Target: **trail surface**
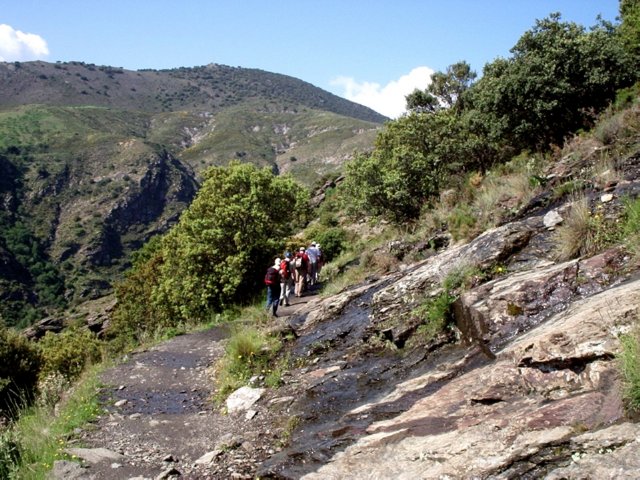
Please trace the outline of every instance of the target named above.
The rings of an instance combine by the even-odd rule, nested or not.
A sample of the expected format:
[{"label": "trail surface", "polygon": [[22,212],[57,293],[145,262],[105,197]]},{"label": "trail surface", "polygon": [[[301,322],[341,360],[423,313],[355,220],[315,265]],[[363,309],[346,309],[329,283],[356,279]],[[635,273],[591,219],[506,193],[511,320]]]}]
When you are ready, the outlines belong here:
[{"label": "trail surface", "polygon": [[[84,460],[85,468],[71,471],[63,469],[56,474],[57,478],[116,479],[170,478],[174,477],[200,479],[253,478],[256,470],[262,461],[282,448],[283,442],[280,415],[263,412],[251,418],[245,415],[227,415],[221,406],[215,404],[212,399],[214,392],[212,368],[224,352],[224,342],[228,335],[227,329],[222,326],[205,331],[179,336],[148,350],[132,354],[122,363],[104,372],[101,378],[105,386],[101,393],[104,411],[93,426],[81,434],[82,447],[69,451]],[[280,307],[278,321],[285,321],[290,314],[305,307],[310,297],[294,298],[291,307]]]}]

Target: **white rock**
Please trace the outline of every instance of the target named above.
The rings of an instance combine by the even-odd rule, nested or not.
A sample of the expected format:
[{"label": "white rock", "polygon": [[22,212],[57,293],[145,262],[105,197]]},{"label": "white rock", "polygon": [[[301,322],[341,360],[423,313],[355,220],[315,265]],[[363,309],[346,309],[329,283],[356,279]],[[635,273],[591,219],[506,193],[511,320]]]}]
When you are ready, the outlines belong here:
[{"label": "white rock", "polygon": [[247,410],[261,398],[265,390],[264,388],[255,388],[244,386],[232,393],[227,399],[226,403],[228,412],[231,413]]},{"label": "white rock", "polygon": [[563,219],[556,209],[550,211],[545,215],[543,219],[543,223],[546,228],[550,228],[555,226],[563,222]]},{"label": "white rock", "polygon": [[258,412],[255,410],[251,409],[246,411],[245,418],[247,420],[251,420]]},{"label": "white rock", "polygon": [[213,462],[213,460],[219,456],[222,452],[221,448],[216,450],[209,452],[205,454],[195,461],[195,464],[202,465],[207,465]]},{"label": "white rock", "polygon": [[129,402],[125,399],[123,399],[118,401],[113,404],[117,407],[121,407],[128,403]]},{"label": "white rock", "polygon": [[613,194],[607,193],[608,194],[603,194],[600,199],[602,203],[607,203],[613,200]]},{"label": "white rock", "polygon": [[98,463],[105,460],[110,460],[115,462],[122,461],[126,458],[122,455],[105,448],[96,448],[92,449],[88,448],[70,448],[65,450],[69,455],[76,456],[89,463]]}]

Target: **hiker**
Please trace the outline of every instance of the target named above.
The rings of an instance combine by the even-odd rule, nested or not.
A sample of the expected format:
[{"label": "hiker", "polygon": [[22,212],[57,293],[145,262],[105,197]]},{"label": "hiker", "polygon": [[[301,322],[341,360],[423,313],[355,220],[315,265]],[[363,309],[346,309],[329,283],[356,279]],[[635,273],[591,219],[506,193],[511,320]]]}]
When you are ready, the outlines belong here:
[{"label": "hiker", "polygon": [[321,245],[318,243],[316,243],[316,248],[318,252],[317,268],[316,275],[316,282],[320,282],[320,275],[324,262],[323,253],[322,255]]},{"label": "hiker", "polygon": [[294,261],[295,273],[295,297],[301,297],[305,287],[305,283],[308,269],[308,265],[309,259],[305,251],[305,247],[300,247],[299,251],[295,255]]},{"label": "hiker", "polygon": [[307,255],[309,259],[308,280],[310,285],[315,285],[317,278],[317,264],[319,253],[319,251],[317,250],[315,242],[312,242],[310,246],[306,251]]},{"label": "hiker", "polygon": [[293,269],[294,271],[294,267],[292,264],[292,255],[288,250],[285,254],[285,258],[281,261],[280,268],[280,285],[281,291],[279,301],[280,305],[290,306],[289,298],[291,292],[295,289]]},{"label": "hiker", "polygon": [[266,310],[268,311],[272,310],[272,315],[277,318],[277,311],[280,295],[280,276],[279,271],[281,262],[281,258],[276,258],[274,264],[270,267],[269,267],[265,276],[265,283],[267,287],[267,295]]}]

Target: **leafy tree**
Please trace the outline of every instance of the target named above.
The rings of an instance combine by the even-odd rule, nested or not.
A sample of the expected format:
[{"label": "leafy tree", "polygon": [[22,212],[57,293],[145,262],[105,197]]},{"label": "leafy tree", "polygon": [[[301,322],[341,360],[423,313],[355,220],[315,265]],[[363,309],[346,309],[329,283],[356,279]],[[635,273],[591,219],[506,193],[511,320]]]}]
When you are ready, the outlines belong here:
[{"label": "leafy tree", "polygon": [[551,144],[560,144],[566,135],[590,125],[594,118],[594,114],[606,107],[615,96],[616,90],[632,84],[636,74],[629,57],[624,51],[612,25],[602,22],[588,31],[573,22],[562,22],[559,14],[553,14],[548,18],[537,21],[535,27],[523,35],[511,51],[514,55],[509,59],[499,59],[485,66],[483,78],[476,83],[464,96],[470,107],[477,110],[486,125],[490,125],[492,137],[511,144],[517,149],[545,149]]},{"label": "leafy tree", "polygon": [[[108,332],[109,337],[117,337],[120,341],[138,343],[145,332],[159,327],[170,326],[161,324],[161,319],[167,319],[167,315],[162,315],[163,307],[151,301],[154,291],[161,282],[160,267],[163,261],[161,242],[162,237],[156,235],[132,256],[133,267],[128,271],[124,280],[115,284],[115,293],[118,300],[117,306],[112,314],[111,323]],[[116,349],[124,349],[127,345],[116,345]]]},{"label": "leafy tree", "polygon": [[352,200],[351,213],[381,216],[398,223],[417,218],[424,204],[438,195],[441,187],[447,182],[451,174],[458,174],[467,170],[482,167],[494,158],[491,148],[482,135],[475,131],[470,117],[449,109],[431,113],[411,113],[387,124],[377,137],[374,150],[368,155],[360,154],[346,166],[347,175],[343,188]]},{"label": "leafy tree", "polygon": [[640,0],[621,0],[620,5],[620,14],[621,22],[619,27],[619,31],[623,44],[628,52],[633,56],[636,66],[640,58]]},{"label": "leafy tree", "polygon": [[234,162],[226,167],[213,167],[205,173],[205,180],[194,201],[182,215],[180,221],[161,241],[156,251],[151,250],[144,253],[128,278],[117,290],[119,305],[116,315],[119,324],[138,325],[132,330],[139,331],[152,324],[168,326],[183,321],[195,321],[203,319],[212,311],[219,311],[233,303],[255,294],[261,288],[265,270],[283,245],[284,239],[292,233],[295,225],[294,218],[304,222],[309,194],[288,176],[276,177],[269,168],[259,169],[253,165]]},{"label": "leafy tree", "polygon": [[452,108],[461,98],[463,93],[471,86],[477,75],[466,61],[461,61],[447,67],[446,72],[436,72],[431,75],[431,82],[425,91],[417,89],[406,97],[407,105],[408,110],[416,112],[434,112],[444,108]]}]

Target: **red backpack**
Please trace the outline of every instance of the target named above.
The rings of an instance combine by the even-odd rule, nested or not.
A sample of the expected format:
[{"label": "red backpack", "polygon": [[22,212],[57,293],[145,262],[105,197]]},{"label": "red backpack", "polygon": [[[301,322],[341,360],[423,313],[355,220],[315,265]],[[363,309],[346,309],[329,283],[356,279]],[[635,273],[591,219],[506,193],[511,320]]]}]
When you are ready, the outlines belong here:
[{"label": "red backpack", "polygon": [[281,261],[280,268],[280,274],[283,279],[288,279],[290,276],[290,267],[289,260],[285,259]]}]

